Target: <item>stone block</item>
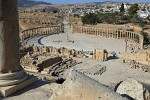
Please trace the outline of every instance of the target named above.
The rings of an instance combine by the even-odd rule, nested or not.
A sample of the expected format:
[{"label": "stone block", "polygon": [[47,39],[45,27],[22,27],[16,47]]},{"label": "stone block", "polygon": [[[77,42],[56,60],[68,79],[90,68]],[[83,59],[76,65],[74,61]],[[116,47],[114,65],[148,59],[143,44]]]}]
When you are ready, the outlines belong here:
[{"label": "stone block", "polygon": [[28,76],[28,78],[24,81],[18,84],[12,86],[0,87],[0,96],[5,97],[6,97],[24,88],[34,83],[37,79],[36,77],[32,76]]},{"label": "stone block", "polygon": [[127,96],[125,97],[131,98],[135,100],[150,100],[150,95],[149,91],[145,88],[143,84],[136,80],[131,78],[130,78],[126,80],[122,82],[121,82],[117,88],[116,92],[121,94],[122,95]]},{"label": "stone block", "polygon": [[108,88],[102,84],[91,78],[80,72],[76,70],[73,70],[69,75],[69,76],[64,83],[60,86],[54,91],[52,96],[51,96],[50,100],[130,100],[128,99],[123,97],[119,94]]}]

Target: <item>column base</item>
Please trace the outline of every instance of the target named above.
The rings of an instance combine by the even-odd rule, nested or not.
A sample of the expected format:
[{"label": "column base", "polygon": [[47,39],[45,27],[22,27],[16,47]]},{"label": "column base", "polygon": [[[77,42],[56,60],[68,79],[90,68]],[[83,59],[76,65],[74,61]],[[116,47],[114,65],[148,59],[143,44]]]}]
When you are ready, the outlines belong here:
[{"label": "column base", "polygon": [[15,85],[10,86],[0,87],[0,96],[5,97],[6,97],[24,88],[34,83],[37,79],[36,77],[28,75],[28,78],[24,81]]}]

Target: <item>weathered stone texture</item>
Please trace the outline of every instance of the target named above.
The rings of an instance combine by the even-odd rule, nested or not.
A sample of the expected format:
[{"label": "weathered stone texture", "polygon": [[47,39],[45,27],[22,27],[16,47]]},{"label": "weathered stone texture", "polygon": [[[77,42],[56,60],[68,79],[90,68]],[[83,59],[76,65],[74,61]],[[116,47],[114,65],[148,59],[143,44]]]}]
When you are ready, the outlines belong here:
[{"label": "weathered stone texture", "polygon": [[73,70],[70,75],[64,83],[55,91],[50,99],[51,100],[128,100],[127,98],[123,98],[122,96],[110,89],[106,87],[100,83],[94,80],[83,74],[82,73],[75,70]]},{"label": "weathered stone texture", "polygon": [[108,60],[108,54],[107,50],[95,49],[93,53],[93,59],[95,59],[99,60],[104,61]]},{"label": "weathered stone texture", "polygon": [[132,53],[125,52],[121,53],[121,58],[124,60],[129,60],[129,61],[133,60],[138,61],[142,61],[147,62],[148,65],[150,65],[150,50],[145,51]]},{"label": "weathered stone texture", "polygon": [[[19,33],[18,16],[18,9],[17,0],[1,0],[0,3],[0,96],[7,96],[23,88],[31,83],[33,83],[33,81],[28,81],[28,76],[20,65],[19,49]],[[27,83],[21,83],[25,81],[25,80],[29,82]],[[16,87],[16,83],[18,87]],[[16,88],[11,88],[14,87]],[[19,84],[20,82],[20,86]],[[13,87],[10,87],[11,86]]]},{"label": "weathered stone texture", "polygon": [[121,83],[118,87],[116,91],[116,92],[128,97],[130,97],[136,100],[150,100],[150,95],[148,90],[139,82],[133,79],[130,78],[126,80]]},{"label": "weathered stone texture", "polygon": [[17,71],[21,70],[21,68],[19,62],[19,30],[18,19],[17,4],[17,0],[1,0],[0,3],[0,47],[1,45],[0,52],[0,73],[14,72]]}]

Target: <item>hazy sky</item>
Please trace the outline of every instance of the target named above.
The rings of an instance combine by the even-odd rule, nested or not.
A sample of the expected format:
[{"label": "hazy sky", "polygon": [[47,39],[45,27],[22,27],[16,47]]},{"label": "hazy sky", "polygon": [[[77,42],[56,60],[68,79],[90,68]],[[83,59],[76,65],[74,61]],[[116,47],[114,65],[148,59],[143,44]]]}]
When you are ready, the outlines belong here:
[{"label": "hazy sky", "polygon": [[70,3],[68,4],[75,3],[83,3],[92,2],[96,2],[109,1],[119,1],[132,2],[150,2],[150,0],[33,0],[36,1],[43,1],[55,4],[64,4],[68,3],[66,4]]}]

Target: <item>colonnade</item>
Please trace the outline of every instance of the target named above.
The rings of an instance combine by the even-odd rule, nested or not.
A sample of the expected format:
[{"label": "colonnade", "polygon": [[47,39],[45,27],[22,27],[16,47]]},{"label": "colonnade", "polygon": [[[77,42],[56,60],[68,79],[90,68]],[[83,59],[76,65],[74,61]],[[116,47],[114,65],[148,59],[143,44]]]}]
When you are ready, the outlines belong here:
[{"label": "colonnade", "polygon": [[72,25],[73,31],[73,33],[87,34],[92,35],[100,36],[108,38],[124,39],[128,40],[129,42],[133,42],[139,44],[139,46],[142,50],[143,46],[143,36],[141,34],[129,31],[121,30],[113,29],[109,29],[96,27],[86,26],[82,26]]},{"label": "colonnade", "polygon": [[43,27],[39,27],[25,30],[20,33],[20,39],[22,43],[25,39],[26,39],[31,37],[43,35],[49,35],[61,33],[62,30],[60,25],[56,25],[58,26],[53,26]]}]

